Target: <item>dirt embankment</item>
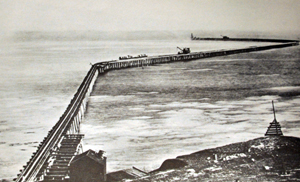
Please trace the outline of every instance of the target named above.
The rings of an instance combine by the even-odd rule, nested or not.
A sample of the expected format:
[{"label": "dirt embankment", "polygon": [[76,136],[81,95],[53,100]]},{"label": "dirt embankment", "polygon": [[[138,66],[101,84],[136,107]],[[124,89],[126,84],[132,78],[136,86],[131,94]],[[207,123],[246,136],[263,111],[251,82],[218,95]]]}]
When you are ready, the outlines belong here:
[{"label": "dirt embankment", "polygon": [[263,137],[244,142],[232,144],[221,147],[199,151],[188,155],[179,156],[175,159],[169,159],[165,161],[159,169],[153,171],[147,176],[141,179],[131,180],[130,181],[140,182],[157,181],[239,181],[300,181],[300,138],[280,136],[282,137]]}]

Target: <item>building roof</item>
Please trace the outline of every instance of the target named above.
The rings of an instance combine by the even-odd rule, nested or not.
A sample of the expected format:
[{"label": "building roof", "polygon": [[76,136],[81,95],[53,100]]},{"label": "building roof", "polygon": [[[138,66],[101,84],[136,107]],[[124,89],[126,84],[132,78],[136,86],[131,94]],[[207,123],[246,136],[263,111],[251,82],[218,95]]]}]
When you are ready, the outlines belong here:
[{"label": "building roof", "polygon": [[117,181],[121,181],[125,179],[134,179],[142,177],[148,175],[148,173],[139,169],[135,167],[131,167],[133,168],[121,170],[114,172],[108,173],[107,176],[107,181],[111,181],[112,182]]},{"label": "building roof", "polygon": [[102,160],[106,157],[103,156],[103,153],[100,154],[90,149],[85,152],[81,154],[77,155],[72,159],[71,164],[76,162],[81,159],[87,157],[91,159],[100,164],[104,164],[104,160]]}]

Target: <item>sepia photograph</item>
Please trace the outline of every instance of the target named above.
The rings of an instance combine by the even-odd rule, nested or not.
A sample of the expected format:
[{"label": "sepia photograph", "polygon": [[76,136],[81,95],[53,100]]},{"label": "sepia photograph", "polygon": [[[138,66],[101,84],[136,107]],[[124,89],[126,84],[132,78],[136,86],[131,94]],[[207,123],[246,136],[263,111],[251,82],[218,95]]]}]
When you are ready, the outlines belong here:
[{"label": "sepia photograph", "polygon": [[300,0],[109,0],[0,0],[0,182],[224,182],[300,181]]}]

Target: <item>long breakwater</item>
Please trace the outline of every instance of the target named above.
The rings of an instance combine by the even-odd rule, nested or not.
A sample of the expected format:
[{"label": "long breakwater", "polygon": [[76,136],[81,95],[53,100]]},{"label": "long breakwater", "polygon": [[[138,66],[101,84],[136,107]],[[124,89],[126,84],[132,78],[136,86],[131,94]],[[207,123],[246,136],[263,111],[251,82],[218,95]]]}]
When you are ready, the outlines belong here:
[{"label": "long breakwater", "polygon": [[254,46],[246,48],[236,49],[222,50],[199,52],[195,52],[187,54],[175,54],[163,55],[139,58],[134,59],[105,61],[93,64],[78,89],[70,103],[63,114],[58,121],[48,133],[48,134],[40,144],[37,149],[37,150],[21,171],[15,181],[41,181],[42,178],[46,173],[49,162],[53,157],[53,152],[58,150],[61,142],[66,135],[73,134],[78,134],[80,131],[80,123],[83,119],[87,101],[93,87],[94,83],[98,76],[110,70],[117,69],[121,69],[133,67],[137,67],[150,66],[156,64],[169,63],[179,61],[186,61],[221,56],[265,50],[295,46],[300,44],[297,42],[291,42],[287,43],[283,43],[265,46]]}]

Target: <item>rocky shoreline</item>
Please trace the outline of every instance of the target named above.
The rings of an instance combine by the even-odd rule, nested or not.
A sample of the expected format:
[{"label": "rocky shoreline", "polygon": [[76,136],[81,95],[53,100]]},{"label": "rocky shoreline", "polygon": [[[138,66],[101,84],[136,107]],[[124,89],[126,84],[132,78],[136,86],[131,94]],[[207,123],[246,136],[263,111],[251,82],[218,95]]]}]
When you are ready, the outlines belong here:
[{"label": "rocky shoreline", "polygon": [[[143,182],[156,181],[240,181],[300,181],[300,138],[284,136],[271,136],[258,138],[244,142],[236,143],[215,148],[203,150],[187,155],[178,156],[174,159],[166,159],[161,166],[157,169],[140,178],[129,177],[123,181]],[[110,181],[114,181],[114,179],[110,177]]]}]

